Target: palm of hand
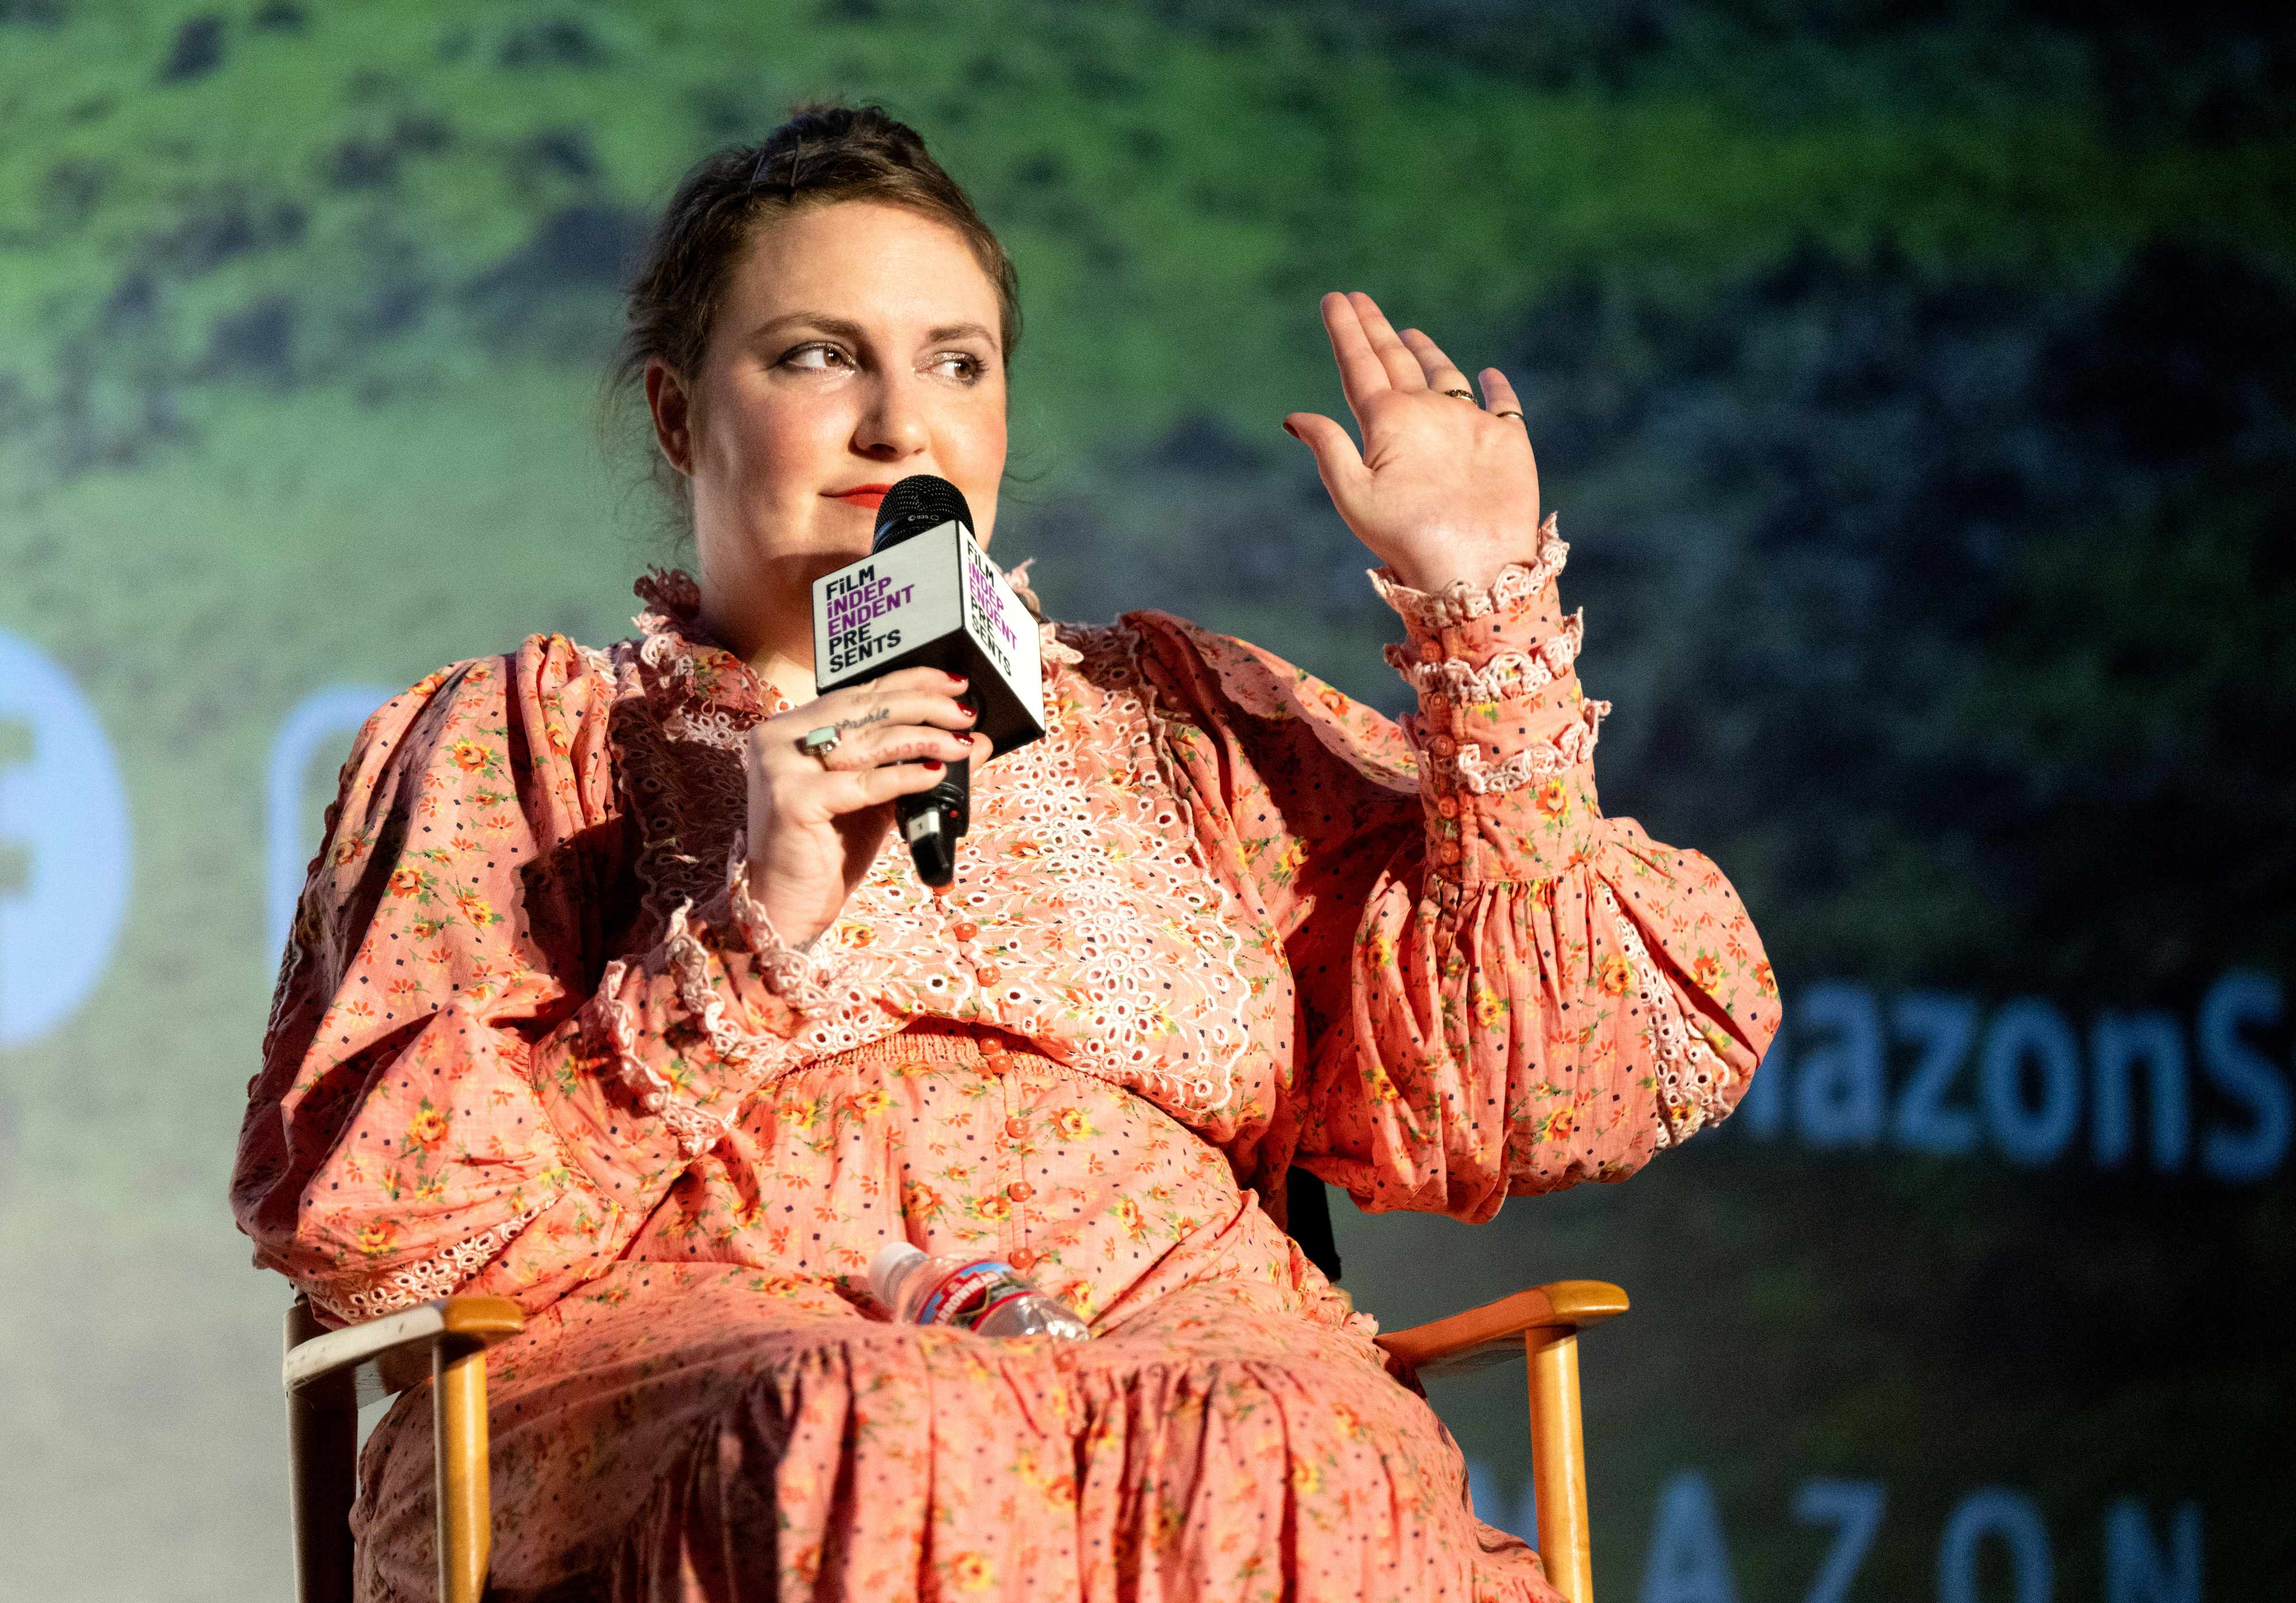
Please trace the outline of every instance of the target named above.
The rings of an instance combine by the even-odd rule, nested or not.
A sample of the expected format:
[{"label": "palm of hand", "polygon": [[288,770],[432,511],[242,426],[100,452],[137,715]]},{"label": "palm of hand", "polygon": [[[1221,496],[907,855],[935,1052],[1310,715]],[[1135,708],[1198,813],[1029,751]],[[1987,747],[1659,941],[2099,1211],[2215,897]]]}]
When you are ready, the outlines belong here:
[{"label": "palm of hand", "polygon": [[1512,386],[1496,368],[1480,377],[1488,410],[1473,405],[1464,375],[1430,339],[1414,329],[1397,333],[1367,295],[1325,296],[1322,311],[1347,397],[1364,438],[1360,452],[1341,425],[1317,413],[1292,413],[1284,426],[1314,451],[1321,478],[1341,516],[1357,537],[1407,585],[1433,591],[1458,579],[1481,588],[1508,562],[1529,560],[1535,552],[1540,510],[1537,468]]}]

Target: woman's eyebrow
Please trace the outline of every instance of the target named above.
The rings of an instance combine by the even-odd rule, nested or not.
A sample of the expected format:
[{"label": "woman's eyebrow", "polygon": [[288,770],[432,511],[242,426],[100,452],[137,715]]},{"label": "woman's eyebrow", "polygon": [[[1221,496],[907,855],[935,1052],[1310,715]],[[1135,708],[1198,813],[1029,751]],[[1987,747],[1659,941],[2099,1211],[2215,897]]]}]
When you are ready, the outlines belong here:
[{"label": "woman's eyebrow", "polygon": [[754,334],[762,337],[794,326],[808,327],[856,342],[861,341],[865,334],[862,324],[853,320],[816,312],[797,311],[780,315],[758,325]]},{"label": "woman's eyebrow", "polygon": [[[812,329],[857,344],[865,343],[867,335],[863,324],[851,319],[817,312],[794,310],[758,324],[752,337],[762,338],[796,326]],[[965,339],[981,339],[995,343],[996,335],[985,325],[975,321],[939,326],[928,331],[926,343],[941,343]]]}]

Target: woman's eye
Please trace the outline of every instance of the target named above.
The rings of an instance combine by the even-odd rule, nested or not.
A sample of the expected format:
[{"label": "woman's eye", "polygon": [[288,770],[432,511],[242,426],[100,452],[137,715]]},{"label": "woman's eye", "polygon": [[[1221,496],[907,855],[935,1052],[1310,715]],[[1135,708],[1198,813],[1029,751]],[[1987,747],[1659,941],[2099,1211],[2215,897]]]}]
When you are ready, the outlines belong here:
[{"label": "woman's eye", "polygon": [[985,364],[980,358],[967,353],[946,353],[935,359],[931,370],[942,376],[955,379],[968,383],[977,381],[985,372]]},{"label": "woman's eye", "polygon": [[810,344],[796,348],[783,358],[783,365],[818,371],[832,370],[851,365],[846,353],[837,347],[823,344]]}]

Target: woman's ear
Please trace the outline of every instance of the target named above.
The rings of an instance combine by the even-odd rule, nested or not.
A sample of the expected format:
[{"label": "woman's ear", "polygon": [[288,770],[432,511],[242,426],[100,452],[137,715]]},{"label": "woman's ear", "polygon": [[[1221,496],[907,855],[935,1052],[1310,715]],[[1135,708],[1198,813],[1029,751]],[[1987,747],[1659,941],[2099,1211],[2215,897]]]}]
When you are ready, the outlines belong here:
[{"label": "woman's ear", "polygon": [[660,359],[649,360],[644,378],[645,394],[655,429],[657,443],[665,458],[682,475],[691,478],[694,468],[692,399],[684,380]]}]

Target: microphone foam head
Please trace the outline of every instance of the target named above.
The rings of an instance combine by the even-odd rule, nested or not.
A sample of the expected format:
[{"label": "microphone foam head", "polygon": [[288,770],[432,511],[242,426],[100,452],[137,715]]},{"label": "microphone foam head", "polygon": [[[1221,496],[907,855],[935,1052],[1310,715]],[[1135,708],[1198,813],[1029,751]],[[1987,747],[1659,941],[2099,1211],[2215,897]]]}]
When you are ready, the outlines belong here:
[{"label": "microphone foam head", "polygon": [[965,496],[952,483],[931,474],[915,474],[898,481],[887,492],[878,509],[872,550],[874,553],[954,520],[971,531],[975,528]]}]

